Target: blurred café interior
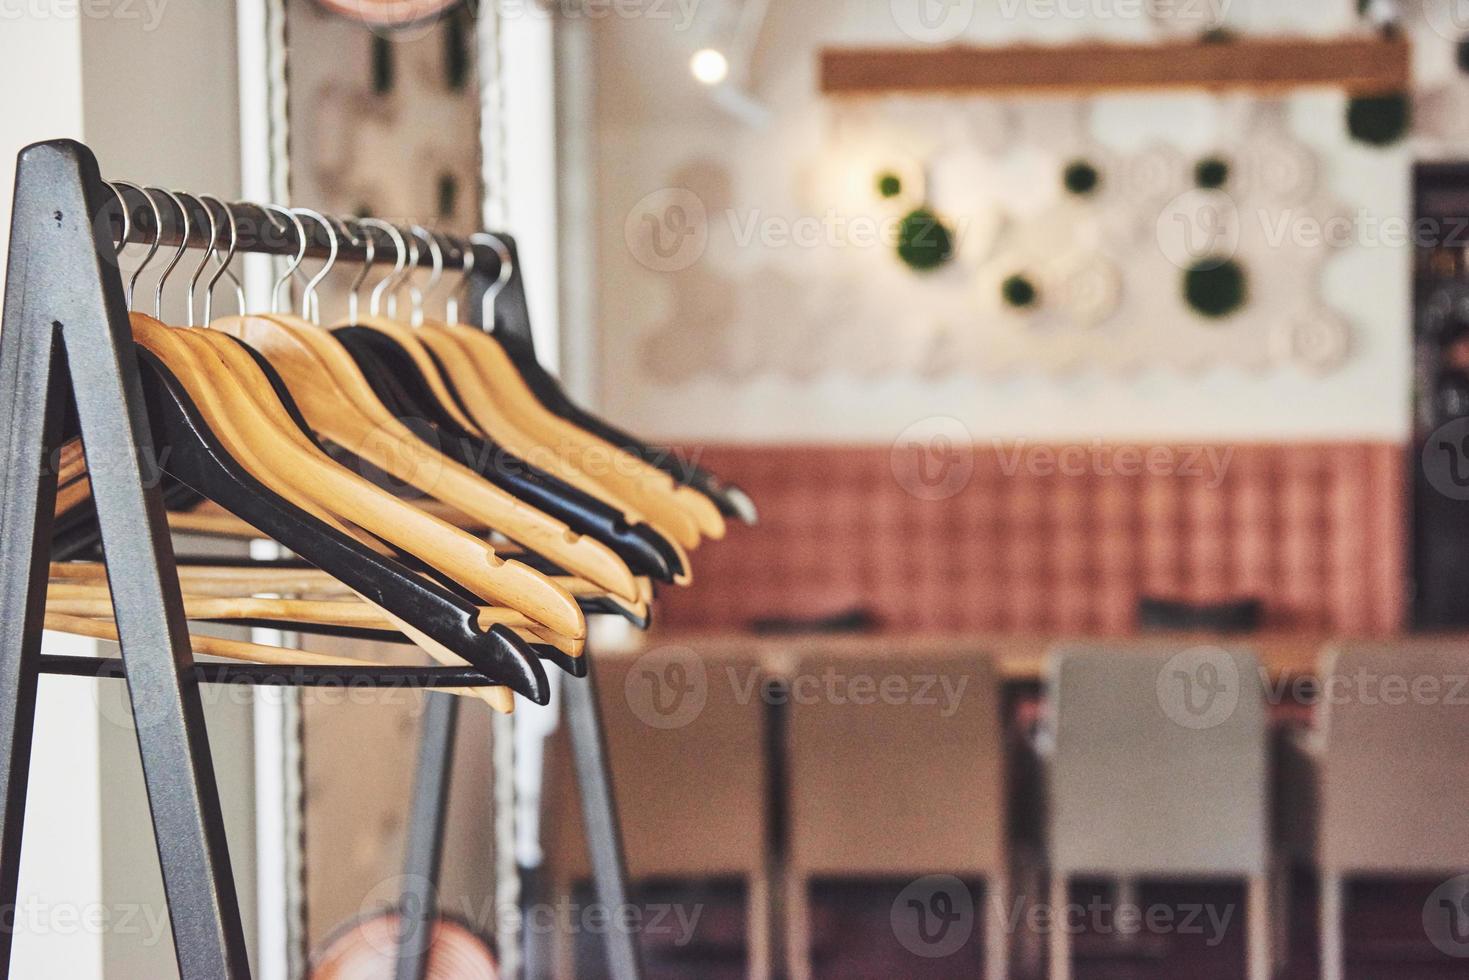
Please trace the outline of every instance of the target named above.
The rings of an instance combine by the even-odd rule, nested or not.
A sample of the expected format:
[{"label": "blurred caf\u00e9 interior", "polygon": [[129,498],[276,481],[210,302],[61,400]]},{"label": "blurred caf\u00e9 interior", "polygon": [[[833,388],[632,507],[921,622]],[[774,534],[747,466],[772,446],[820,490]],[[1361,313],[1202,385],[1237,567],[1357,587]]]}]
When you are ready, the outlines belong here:
[{"label": "blurred caf\u00e9 interior", "polygon": [[[66,138],[111,181],[101,287],[55,256],[43,151],[18,157],[1,366],[12,395],[3,539],[20,543],[27,378],[21,334],[67,289],[102,288],[115,333],[133,326],[153,422],[169,370],[209,417],[211,398],[177,366],[230,333],[252,354],[217,352],[297,415],[293,440],[337,481],[301,508],[349,534],[356,558],[333,565],[326,538],[288,535],[176,461],[135,500],[104,447],[112,368],[68,342],[64,442],[51,533],[7,559],[0,731],[6,756],[0,904],[10,901],[0,976],[578,980],[1118,980],[1449,980],[1469,971],[1469,9],[1446,0],[232,0],[213,4],[32,4],[2,16],[3,167],[27,144]],[[227,663],[378,665],[378,683],[217,683],[180,683],[179,715],[139,708],[180,661],[148,657],[146,583],[160,570],[168,622],[184,610],[197,658],[174,678],[225,677]],[[423,691],[484,668],[370,585],[389,579],[446,606],[500,613],[500,657],[522,664],[524,685]],[[568,601],[575,630],[474,588],[418,545],[443,530]],[[329,367],[352,411],[313,400],[325,388],[279,347],[288,333]],[[404,515],[375,525],[347,506],[344,469]],[[171,533],[129,546],[127,506],[162,503]],[[444,485],[355,440],[396,439],[399,425]],[[220,323],[174,362],[155,333]],[[42,594],[31,587],[50,545],[41,679],[32,673]],[[449,445],[465,432],[541,480]],[[251,247],[243,230],[254,215],[286,245]],[[317,631],[299,621],[329,598],[340,622]],[[519,531],[539,507],[567,537]],[[66,658],[119,657],[111,676]],[[85,329],[48,312],[63,340]]]}]

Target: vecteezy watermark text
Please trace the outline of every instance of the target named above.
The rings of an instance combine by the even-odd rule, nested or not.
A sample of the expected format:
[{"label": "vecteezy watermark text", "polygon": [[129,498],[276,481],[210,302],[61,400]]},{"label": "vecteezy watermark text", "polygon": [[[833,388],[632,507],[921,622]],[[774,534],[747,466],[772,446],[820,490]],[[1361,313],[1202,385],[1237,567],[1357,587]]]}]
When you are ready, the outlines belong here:
[{"label": "vecteezy watermark text", "polygon": [[140,21],[143,32],[151,32],[157,29],[170,0],[0,0],[0,22],[23,20],[37,21],[86,19],[95,20]]},{"label": "vecteezy watermark text", "polygon": [[1086,444],[1061,445],[1033,445],[1024,440],[1005,442],[994,440],[993,446],[999,458],[1000,471],[1009,478],[1022,473],[1032,476],[1175,476],[1201,479],[1209,490],[1222,485],[1234,453],[1234,447],[1219,445],[1141,447],[1107,444],[1098,439]]},{"label": "vecteezy watermark text", "polygon": [[953,717],[959,710],[969,688],[970,676],[963,672],[891,670],[882,673],[845,668],[832,664],[816,670],[799,670],[789,675],[771,676],[756,666],[725,665],[714,669],[690,647],[669,646],[656,648],[638,658],[624,678],[624,696],[635,716],[652,728],[679,729],[698,720],[718,684],[726,685],[727,696],[740,706],[758,701],[772,707],[826,704],[841,707],[904,706],[935,711],[944,720]]}]

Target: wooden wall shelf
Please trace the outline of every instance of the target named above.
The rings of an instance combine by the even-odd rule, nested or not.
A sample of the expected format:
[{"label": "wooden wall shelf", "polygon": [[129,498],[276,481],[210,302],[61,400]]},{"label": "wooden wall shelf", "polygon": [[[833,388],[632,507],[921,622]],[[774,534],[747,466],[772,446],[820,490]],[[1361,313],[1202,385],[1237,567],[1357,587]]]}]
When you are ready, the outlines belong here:
[{"label": "wooden wall shelf", "polygon": [[1233,90],[1276,95],[1304,87],[1340,88],[1355,96],[1407,91],[1410,83],[1410,44],[1403,38],[1355,37],[1343,39],[1261,38],[1145,44],[1086,43],[1057,46],[1041,46],[827,49],[821,53],[821,86],[824,93],[839,95],[872,95],[902,93],[934,93],[1016,95],[1092,94],[1107,91],[1182,89]]}]

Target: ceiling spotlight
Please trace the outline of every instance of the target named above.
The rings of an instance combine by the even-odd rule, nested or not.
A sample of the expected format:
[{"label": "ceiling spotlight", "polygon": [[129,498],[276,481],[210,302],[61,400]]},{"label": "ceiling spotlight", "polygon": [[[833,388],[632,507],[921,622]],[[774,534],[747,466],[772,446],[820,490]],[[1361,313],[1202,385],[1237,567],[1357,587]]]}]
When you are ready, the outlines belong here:
[{"label": "ceiling spotlight", "polygon": [[722,52],[713,48],[703,48],[695,53],[690,62],[690,69],[696,80],[707,86],[714,87],[725,81],[729,74],[729,61]]}]

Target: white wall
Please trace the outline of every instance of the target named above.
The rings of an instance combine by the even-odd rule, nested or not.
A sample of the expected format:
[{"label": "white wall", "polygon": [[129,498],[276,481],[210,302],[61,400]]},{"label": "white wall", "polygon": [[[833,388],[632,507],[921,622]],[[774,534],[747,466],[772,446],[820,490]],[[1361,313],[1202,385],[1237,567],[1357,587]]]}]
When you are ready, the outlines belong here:
[{"label": "white wall", "polygon": [[[29,142],[61,137],[80,138],[94,148],[105,175],[232,196],[238,193],[239,126],[236,112],[233,4],[154,3],[105,6],[69,3],[10,5],[0,23],[0,89],[7,93],[0,131],[0,259],[6,255],[15,154]],[[120,683],[42,678],[20,885],[20,913],[11,976],[104,979],[174,976],[173,953],[136,743]],[[213,699],[206,711],[247,931],[253,935],[253,803],[250,710],[236,695]],[[104,652],[97,643],[47,633],[47,652],[82,654]]]},{"label": "white wall", "polygon": [[[100,977],[103,959],[102,936],[94,931],[78,931],[75,917],[82,909],[99,907],[103,900],[100,849],[100,788],[96,777],[98,720],[92,683],[51,677],[40,684],[27,821],[18,894],[17,933],[12,956],[12,973],[17,976],[46,976],[52,969],[65,976]],[[72,18],[28,18],[6,23],[0,31],[0,91],[29,93],[26,98],[8,97],[0,135],[0,221],[7,230],[0,238],[0,257],[6,257],[16,151],[28,143],[56,136],[80,136],[82,129],[81,40],[79,24]],[[47,652],[88,652],[95,644],[47,637]]]},{"label": "white wall", "polygon": [[[1320,290],[1327,310],[1350,323],[1351,351],[1341,368],[1320,373],[1289,363],[1183,371],[1164,366],[1132,370],[968,369],[933,374],[903,366],[912,355],[883,339],[869,354],[871,369],[852,369],[847,348],[874,342],[853,324],[821,321],[820,289],[842,292],[844,280],[807,271],[846,258],[735,243],[721,221],[711,221],[705,261],[728,280],[698,284],[640,265],[627,241],[627,223],[646,195],[681,187],[710,160],[728,179],[717,207],[738,215],[797,219],[808,212],[806,188],[834,109],[818,92],[817,55],[823,46],[845,44],[914,45],[892,12],[911,5],[880,0],[825,0],[772,6],[752,66],[751,93],[772,112],[764,127],[744,126],[718,107],[688,75],[687,56],[705,42],[723,3],[709,0],[685,26],[677,4],[658,6],[667,16],[607,17],[594,25],[596,240],[596,358],[601,406],[609,416],[650,437],[681,441],[888,441],[916,420],[935,415],[956,416],[977,439],[1033,438],[1405,439],[1409,426],[1411,263],[1409,250],[1362,243],[1323,258],[1321,274],[1301,277],[1300,291]],[[1342,95],[1311,93],[1286,102],[1294,138],[1311,149],[1319,165],[1319,194],[1334,206],[1376,220],[1403,219],[1410,213],[1410,162],[1426,141],[1381,150],[1352,145],[1344,136]],[[1133,40],[1161,36],[1153,25],[1114,12],[1141,6],[1111,0],[960,3],[949,6],[975,12],[960,40],[989,44],[1101,37]],[[1353,28],[1351,0],[1273,3],[1262,0],[1220,0],[1231,30],[1331,34]],[[1169,97],[1115,97],[1092,139],[1192,138],[1179,132]],[[668,376],[651,367],[658,347],[687,342],[691,360],[729,337],[745,369]],[[1417,14],[1411,24],[1420,81],[1436,84],[1451,76],[1452,44]],[[861,296],[895,317],[929,302],[923,286],[884,267],[884,288]],[[770,350],[784,345],[819,367],[796,375],[768,369]],[[721,315],[735,309],[725,334],[702,335],[699,309]],[[750,270],[798,267],[791,285],[750,275]],[[1195,141],[1230,139],[1222,125]],[[793,299],[786,307],[766,295],[785,289]],[[972,326],[977,331],[997,328],[981,313]],[[1083,18],[1053,13],[1078,8],[1092,12]],[[667,330],[670,311],[681,311],[684,319]],[[1128,282],[1127,288],[1147,293],[1152,284]],[[575,356],[588,345],[572,341],[567,348]],[[1176,290],[1177,275],[1156,289]],[[1469,144],[1449,140],[1449,154]]]}]

